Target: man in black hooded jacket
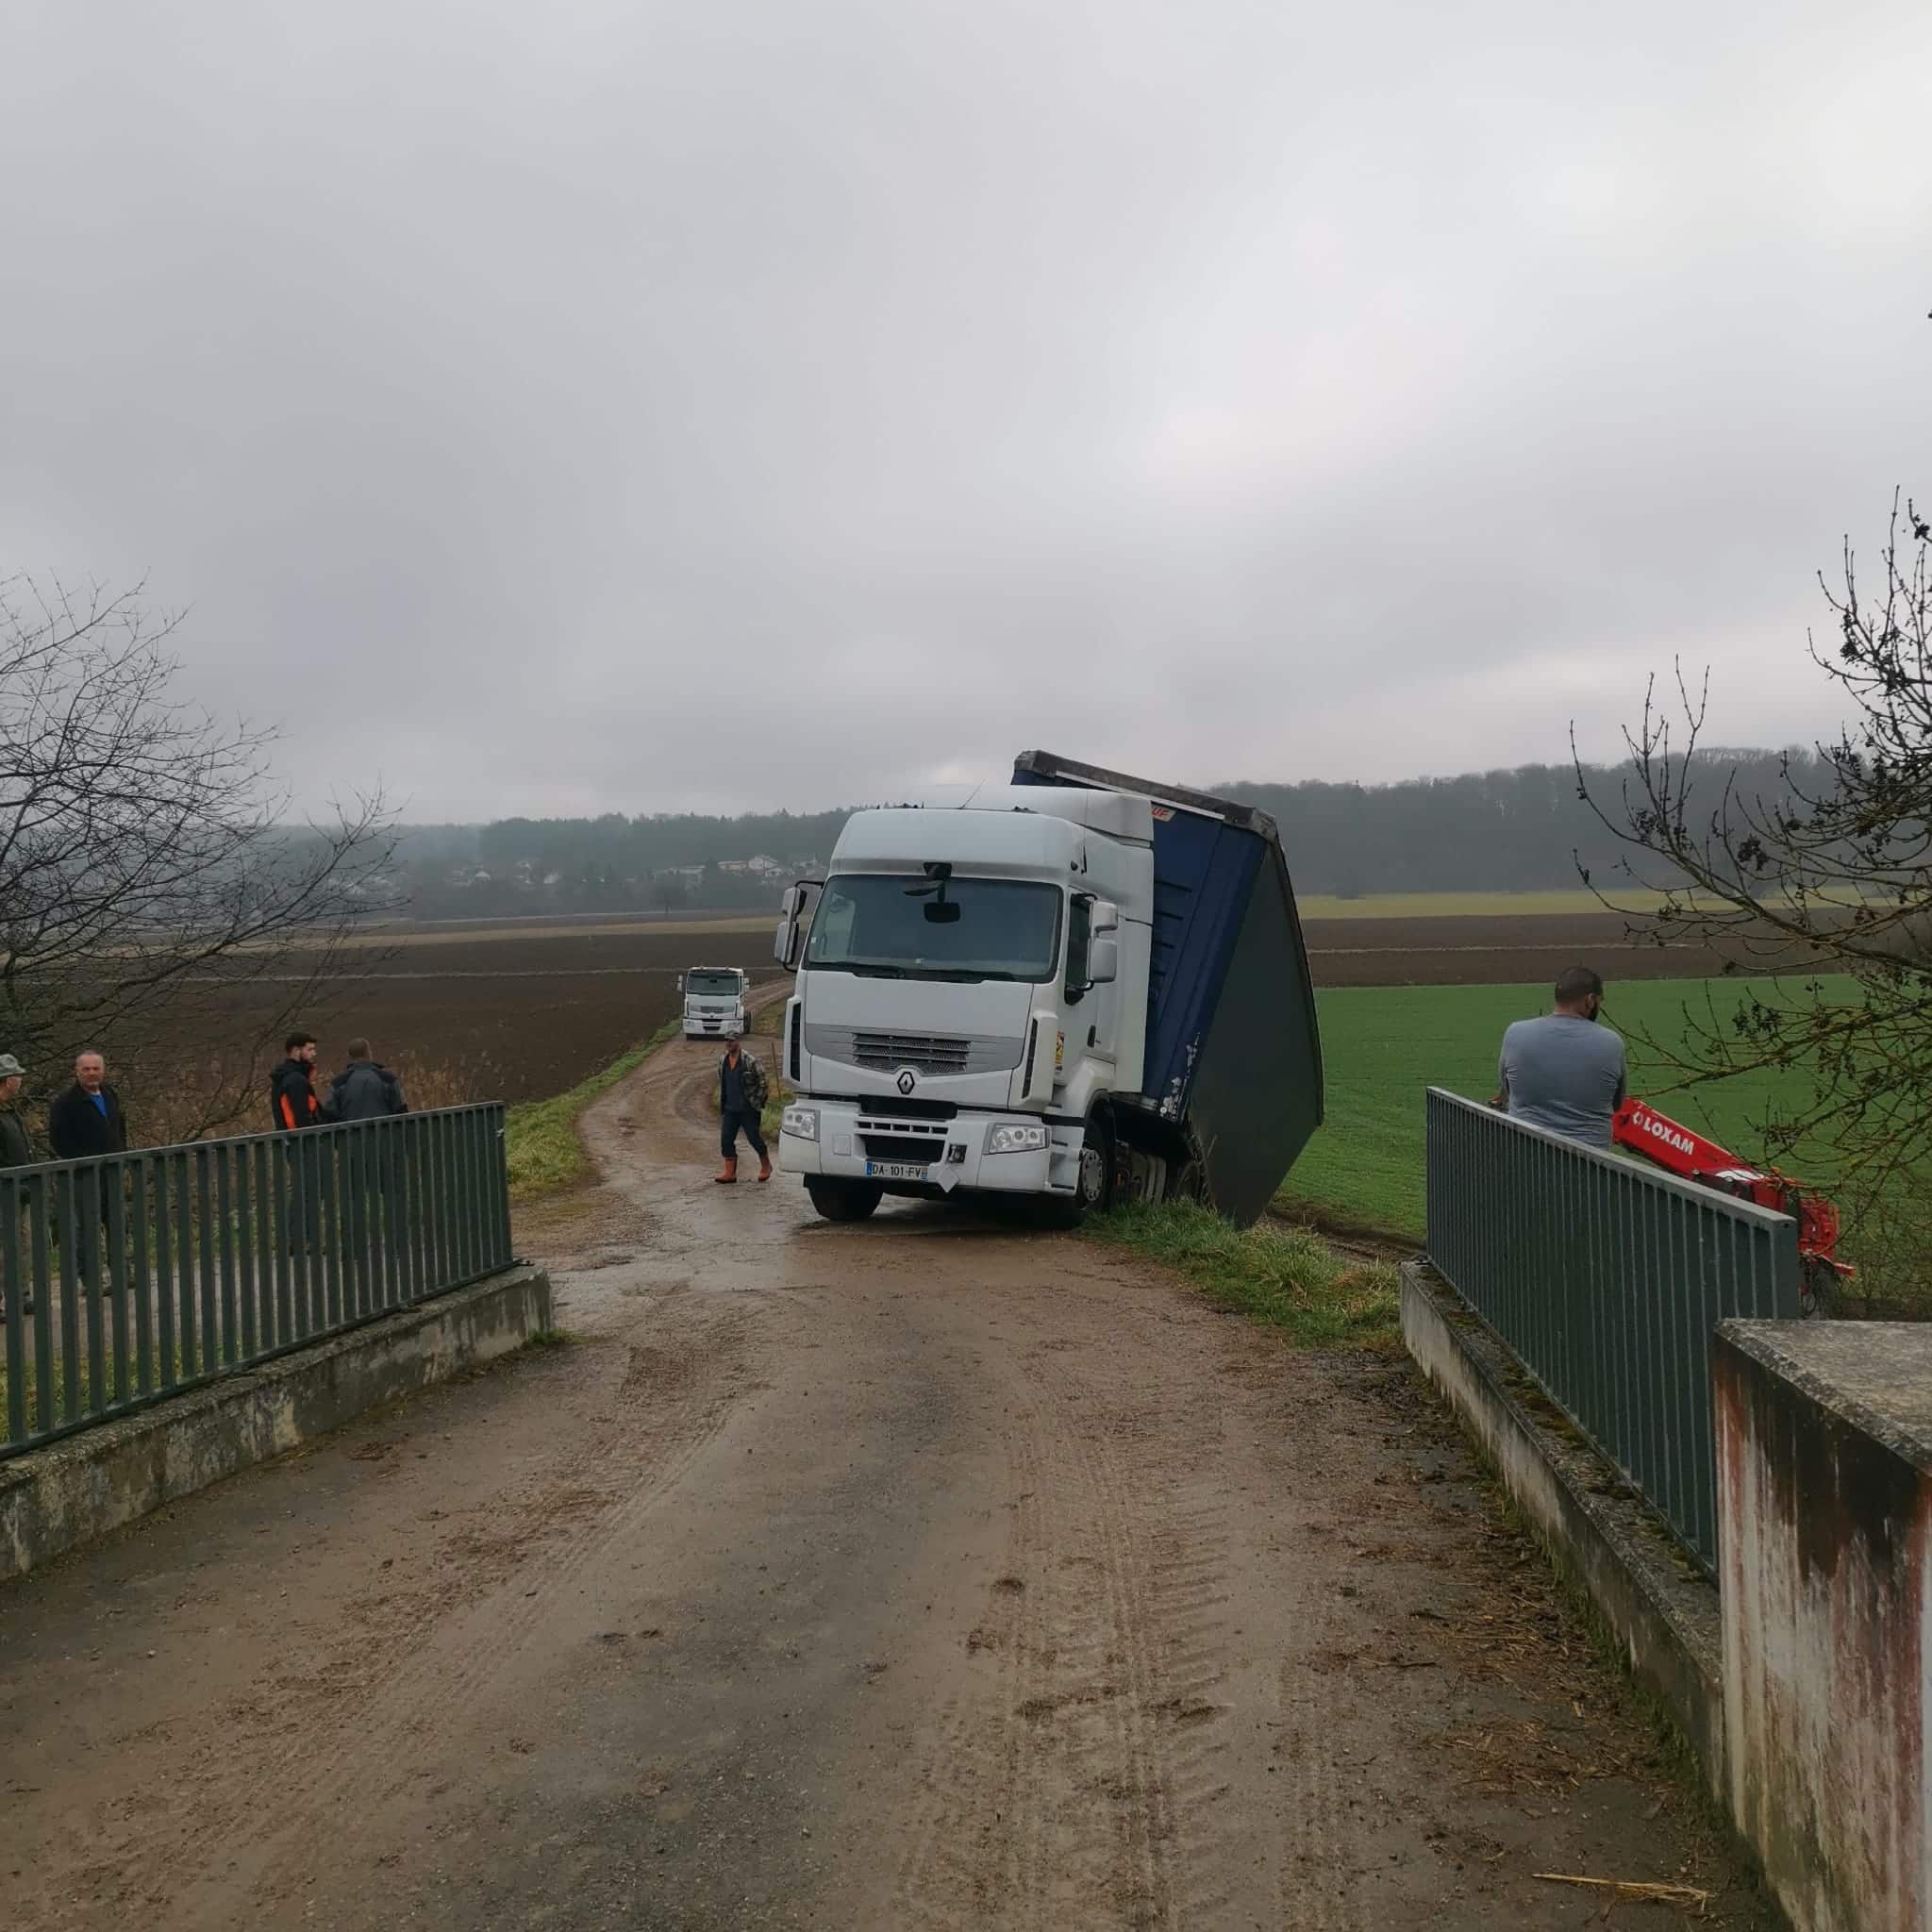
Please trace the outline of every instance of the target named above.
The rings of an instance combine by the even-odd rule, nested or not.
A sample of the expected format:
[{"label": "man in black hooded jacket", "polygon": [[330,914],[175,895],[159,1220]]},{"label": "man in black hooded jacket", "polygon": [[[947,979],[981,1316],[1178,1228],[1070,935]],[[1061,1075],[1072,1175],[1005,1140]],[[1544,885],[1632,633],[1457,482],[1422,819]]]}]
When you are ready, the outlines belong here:
[{"label": "man in black hooded jacket", "polygon": [[[403,1166],[402,1150],[395,1131],[352,1136],[345,1152],[351,1232],[358,1251],[364,1249],[373,1227],[395,1240],[400,1234]],[[408,1113],[407,1104],[396,1074],[374,1060],[369,1040],[359,1037],[347,1042],[349,1065],[333,1079],[325,1110],[330,1119],[345,1123],[374,1121]]]},{"label": "man in black hooded jacket", "polygon": [[348,1067],[334,1077],[325,1110],[332,1120],[346,1122],[403,1114],[408,1111],[397,1074],[373,1059],[370,1043],[366,1038],[356,1038],[347,1042]]}]

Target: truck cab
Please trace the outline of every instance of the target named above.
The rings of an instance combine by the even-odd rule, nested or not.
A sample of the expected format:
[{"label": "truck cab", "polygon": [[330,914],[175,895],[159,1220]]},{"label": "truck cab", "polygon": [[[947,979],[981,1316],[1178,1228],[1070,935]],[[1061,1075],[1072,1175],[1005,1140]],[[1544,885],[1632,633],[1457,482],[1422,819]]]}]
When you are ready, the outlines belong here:
[{"label": "truck cab", "polygon": [[1071,1224],[1119,1196],[1207,1198],[1241,1220],[1259,1212],[1321,1117],[1321,1065],[1311,982],[1276,826],[1254,808],[1036,753],[1023,753],[1008,785],[979,788],[958,802],[860,810],[845,824],[824,880],[802,881],[786,892],[774,951],[798,979],[781,1028],[780,1071],[797,1094],[783,1114],[778,1165],[801,1176],[818,1212],[832,1220],[866,1219],[888,1192],[930,1197],[962,1190],[1038,1198],[1051,1220]]},{"label": "truck cab", "polygon": [[747,1000],[750,983],[748,973],[737,967],[693,967],[679,976],[679,990],[682,995],[682,1030],[684,1039],[723,1038],[731,1033],[744,1033],[747,1025]]},{"label": "truck cab", "polygon": [[[886,1191],[971,1189],[1076,1200],[1090,1146],[1088,1120],[1100,1095],[1141,1086],[1153,882],[1150,805],[1110,793],[992,788],[961,808],[899,808],[857,813],[841,836],[797,958],[798,989],[786,1016],[784,1070],[801,1096],[786,1114],[779,1163],[804,1175],[816,1205],[835,1218]],[[795,927],[781,925],[779,947],[791,942]],[[1088,1195],[1104,1192],[1103,1177],[1091,1175]]]}]

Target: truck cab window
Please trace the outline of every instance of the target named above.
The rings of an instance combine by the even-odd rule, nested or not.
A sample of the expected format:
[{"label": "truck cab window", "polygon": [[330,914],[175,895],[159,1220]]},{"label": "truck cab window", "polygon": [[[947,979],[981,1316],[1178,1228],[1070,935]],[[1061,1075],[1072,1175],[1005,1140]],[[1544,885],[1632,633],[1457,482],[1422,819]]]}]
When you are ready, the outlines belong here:
[{"label": "truck cab window", "polygon": [[1078,1003],[1088,986],[1091,912],[1090,900],[1076,896],[1071,902],[1064,996],[1069,1005]]}]

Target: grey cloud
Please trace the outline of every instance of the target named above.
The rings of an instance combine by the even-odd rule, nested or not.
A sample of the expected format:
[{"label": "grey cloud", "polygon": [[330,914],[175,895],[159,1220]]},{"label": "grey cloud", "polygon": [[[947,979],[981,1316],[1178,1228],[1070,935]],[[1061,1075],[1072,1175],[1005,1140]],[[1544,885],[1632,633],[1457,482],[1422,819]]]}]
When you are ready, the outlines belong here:
[{"label": "grey cloud", "polygon": [[1193,777],[1396,776],[1561,754],[1571,715],[1598,752],[1672,657],[1714,664],[1725,739],[1783,741],[1829,725],[1799,650],[1841,531],[1872,539],[1894,480],[1931,488],[1924,248],[1932,199],[1918,99],[1932,27],[1920,7],[1637,7],[1592,18],[1522,3],[1309,10],[1247,4],[623,6],[104,5],[14,8],[0,66],[0,233],[11,289],[0,317],[0,558],[16,567],[149,579],[159,601],[193,607],[181,644],[197,695],[291,724],[291,768],[307,798],[381,774],[420,816],[822,804],[989,769],[1024,742]]}]

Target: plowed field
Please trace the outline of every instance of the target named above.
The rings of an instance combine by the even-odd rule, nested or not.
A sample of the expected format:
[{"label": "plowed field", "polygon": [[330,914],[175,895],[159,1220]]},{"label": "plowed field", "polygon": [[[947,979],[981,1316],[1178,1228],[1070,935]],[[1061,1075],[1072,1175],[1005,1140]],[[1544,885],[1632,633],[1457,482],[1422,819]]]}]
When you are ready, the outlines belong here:
[{"label": "plowed field", "polygon": [[[516,926],[503,923],[393,930],[357,949],[354,973],[333,982],[301,1017],[323,1038],[325,1062],[333,1062],[349,1034],[367,1032],[380,1056],[408,1068],[449,1074],[443,1097],[538,1098],[569,1088],[676,1013],[675,974],[695,964],[740,965],[761,980],[774,976],[767,920],[664,924],[614,919]],[[1310,919],[1305,928],[1316,982],[1321,988],[1541,984],[1578,960],[1592,965],[1612,984],[1641,979],[1691,979],[1723,973],[1726,959],[1717,951],[1633,941],[1621,916],[1599,911]],[[233,1000],[209,1051],[238,1043],[303,973],[296,956],[276,979]],[[1740,961],[1762,973],[1768,965],[1740,953]]]},{"label": "plowed field", "polygon": [[1698,978],[1723,974],[1729,958],[1757,973],[1803,963],[1790,951],[1756,954],[1740,944],[1725,952],[1707,947],[1659,944],[1632,938],[1625,921],[1618,914],[1597,911],[1576,913],[1385,918],[1323,918],[1307,921],[1305,934],[1318,987],[1515,984],[1552,980],[1563,967],[1579,962],[1593,966],[1607,980]]}]

